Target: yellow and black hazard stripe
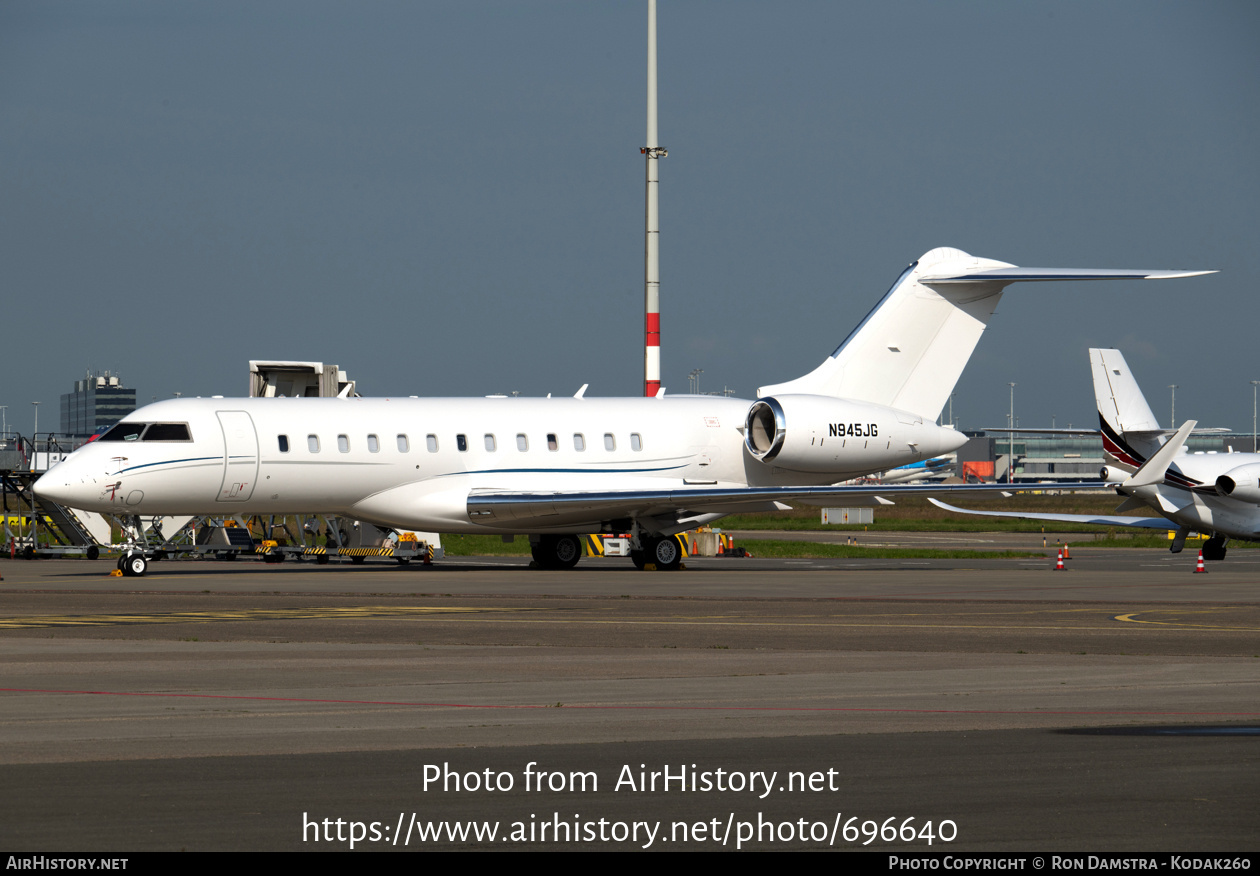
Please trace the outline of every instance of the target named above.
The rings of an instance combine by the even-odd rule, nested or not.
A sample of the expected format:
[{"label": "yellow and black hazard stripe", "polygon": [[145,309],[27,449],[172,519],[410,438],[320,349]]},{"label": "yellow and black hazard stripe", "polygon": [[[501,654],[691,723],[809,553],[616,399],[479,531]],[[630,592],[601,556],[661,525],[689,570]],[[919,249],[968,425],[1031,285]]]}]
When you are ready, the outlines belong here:
[{"label": "yellow and black hazard stripe", "polygon": [[394,548],[391,546],[383,546],[381,547],[351,548],[343,548],[338,551],[339,555],[346,556],[382,556],[389,557],[394,555]]}]

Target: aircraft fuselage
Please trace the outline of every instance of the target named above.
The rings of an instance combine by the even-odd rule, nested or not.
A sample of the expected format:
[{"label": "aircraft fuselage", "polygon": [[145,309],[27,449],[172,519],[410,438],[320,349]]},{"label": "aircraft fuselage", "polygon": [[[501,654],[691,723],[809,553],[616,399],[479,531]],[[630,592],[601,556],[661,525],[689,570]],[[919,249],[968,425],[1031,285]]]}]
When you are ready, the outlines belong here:
[{"label": "aircraft fuselage", "polygon": [[[794,440],[818,451],[805,472],[762,462],[748,453],[742,433],[751,401],[707,395],[640,399],[550,398],[213,398],[168,400],[138,409],[123,420],[135,435],[121,439],[113,433],[80,449],[43,476],[36,488],[41,495],[74,508],[126,515],[344,514],[388,526],[447,532],[535,532],[539,522],[472,521],[466,500],[472,490],[526,490],[566,492],[671,488],[685,490],[689,485],[754,486],[826,484],[952,451],[966,439],[958,433],[866,403],[829,398],[817,422],[793,422]],[[814,470],[819,458],[831,459],[824,473]],[[161,430],[141,431],[140,424],[164,424]],[[582,531],[570,522],[562,529]]]}]

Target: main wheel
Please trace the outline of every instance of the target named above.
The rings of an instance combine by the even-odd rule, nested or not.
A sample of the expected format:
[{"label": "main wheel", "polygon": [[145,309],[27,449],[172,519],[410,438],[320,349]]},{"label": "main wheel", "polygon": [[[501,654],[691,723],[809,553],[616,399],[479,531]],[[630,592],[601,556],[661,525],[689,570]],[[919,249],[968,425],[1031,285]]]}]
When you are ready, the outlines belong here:
[{"label": "main wheel", "polygon": [[681,563],[682,557],[682,550],[678,541],[672,537],[658,537],[648,540],[646,553],[648,561],[656,564],[658,570],[666,571],[677,569]]},{"label": "main wheel", "polygon": [[647,561],[647,556],[645,550],[636,550],[632,549],[630,552],[630,559],[638,570],[642,570],[645,568]]},{"label": "main wheel", "polygon": [[1205,561],[1224,561],[1227,551],[1226,542],[1226,538],[1222,536],[1215,536],[1206,540],[1203,544],[1203,557]]},{"label": "main wheel", "polygon": [[121,569],[124,575],[130,577],[139,577],[144,575],[147,570],[147,561],[143,554],[133,553],[124,556],[121,562]]},{"label": "main wheel", "polygon": [[531,544],[531,554],[540,567],[548,569],[567,569],[575,567],[583,555],[580,539],[574,535],[561,535],[559,536],[543,536],[538,543]]}]

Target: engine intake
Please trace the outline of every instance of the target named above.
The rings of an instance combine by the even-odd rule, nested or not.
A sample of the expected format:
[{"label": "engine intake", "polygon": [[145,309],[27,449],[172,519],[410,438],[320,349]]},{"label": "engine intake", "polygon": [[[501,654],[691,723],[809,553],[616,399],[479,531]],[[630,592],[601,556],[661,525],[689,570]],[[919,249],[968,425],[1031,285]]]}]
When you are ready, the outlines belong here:
[{"label": "engine intake", "polygon": [[782,447],[786,434],[786,419],[781,405],[773,397],[756,401],[750,409],[746,419],[745,442],[750,453],[756,458],[764,462],[769,462],[775,459]]}]

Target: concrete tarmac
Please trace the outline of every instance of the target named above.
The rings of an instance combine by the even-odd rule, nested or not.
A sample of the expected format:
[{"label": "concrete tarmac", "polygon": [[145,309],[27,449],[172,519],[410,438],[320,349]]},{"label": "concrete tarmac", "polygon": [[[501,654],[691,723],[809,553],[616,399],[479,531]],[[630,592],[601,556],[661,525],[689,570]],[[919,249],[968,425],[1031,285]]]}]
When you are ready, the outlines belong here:
[{"label": "concrete tarmac", "polygon": [[[639,574],[624,560],[590,559],[566,574],[530,570],[522,558],[459,559],[422,567],[162,561],[143,579],[109,577],[106,561],[0,561],[0,783],[0,843],[9,850],[346,849],[357,822],[365,835],[355,848],[730,848],[751,829],[745,848],[862,848],[862,827],[913,818],[914,840],[876,838],[867,848],[913,850],[1143,851],[1256,850],[1260,739],[1260,568],[1241,550],[1196,576],[1192,556],[1152,551],[1074,549],[1067,571],[1054,573],[1048,560],[901,561],[692,559],[684,572]],[[441,820],[501,831],[494,838],[418,837]]]}]

